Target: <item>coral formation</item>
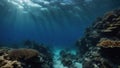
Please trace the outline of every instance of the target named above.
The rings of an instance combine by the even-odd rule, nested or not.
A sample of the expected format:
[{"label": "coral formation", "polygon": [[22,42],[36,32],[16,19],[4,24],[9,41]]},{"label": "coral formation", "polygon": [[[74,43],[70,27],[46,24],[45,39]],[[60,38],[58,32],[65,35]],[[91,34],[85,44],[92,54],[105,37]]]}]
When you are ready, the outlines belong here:
[{"label": "coral formation", "polygon": [[7,53],[4,53],[0,55],[0,68],[22,68],[21,62],[20,62],[16,60],[10,60],[10,59]]},{"label": "coral formation", "polygon": [[39,57],[39,52],[37,50],[31,49],[13,49],[8,51],[8,56],[9,54],[10,59],[14,60],[18,60],[23,59],[24,60],[28,60],[35,57]]},{"label": "coral formation", "polygon": [[[31,67],[33,63],[34,64],[33,62],[35,61],[35,57],[38,61],[39,59],[39,52],[35,50],[31,49],[16,49],[8,48],[10,49],[2,48],[0,50],[1,54],[0,59],[1,63],[0,64],[0,68],[21,68],[25,66],[27,67],[27,64],[31,65]],[[26,64],[26,65],[23,65],[23,63]],[[29,63],[27,62],[30,61]]]},{"label": "coral formation", "polygon": [[98,42],[97,46],[108,48],[120,47],[120,41],[116,41],[108,39],[104,40],[106,39],[101,39],[99,43]]},{"label": "coral formation", "polygon": [[102,17],[97,18],[97,20],[91,25],[93,26],[88,27],[85,32],[85,36],[81,39],[77,41],[78,53],[79,59],[78,57],[79,62],[83,63],[83,68],[118,68],[120,64],[120,55],[117,53],[120,52],[120,9],[115,9],[117,10],[111,11],[107,13]]},{"label": "coral formation", "polygon": [[[11,47],[12,48],[8,47],[10,48],[2,47],[0,49],[0,68],[53,68],[52,51],[51,53],[50,50],[46,47],[43,46],[43,45],[33,42],[29,41],[29,43],[32,43],[32,47],[31,48],[31,44],[26,43],[27,47],[28,46],[30,45],[30,47],[18,48],[13,48]],[[15,44],[18,45],[20,44]]]},{"label": "coral formation", "polygon": [[32,41],[28,40],[24,42],[24,46],[27,48],[35,49],[36,50],[40,52],[40,56],[41,54],[44,60],[43,64],[42,62],[42,67],[44,68],[48,67],[46,68],[53,68],[53,54],[50,48],[45,45],[42,43],[38,44],[40,43],[36,43],[35,41]]}]

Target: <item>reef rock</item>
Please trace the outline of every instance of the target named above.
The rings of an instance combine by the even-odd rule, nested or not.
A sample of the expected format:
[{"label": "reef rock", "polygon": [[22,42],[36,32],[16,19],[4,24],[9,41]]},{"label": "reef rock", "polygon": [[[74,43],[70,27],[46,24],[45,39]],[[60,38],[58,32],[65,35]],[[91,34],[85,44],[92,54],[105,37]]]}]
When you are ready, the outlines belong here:
[{"label": "reef rock", "polygon": [[52,66],[49,62],[51,61],[49,60],[47,60],[49,56],[48,56],[45,54],[35,49],[25,48],[14,49],[12,48],[8,48],[2,47],[4,48],[0,48],[0,68],[52,68]]},{"label": "reef rock", "polygon": [[42,65],[42,68],[53,68],[53,54],[50,48],[51,47],[48,47],[42,43],[38,44],[40,43],[36,43],[35,41],[26,40],[28,41],[25,41],[23,45],[25,46],[25,48],[35,49],[35,50],[39,51],[41,56],[43,57],[44,61]]},{"label": "reef rock", "polygon": [[77,44],[78,49],[79,63],[80,61],[83,65],[83,68],[119,68],[120,64],[120,54],[117,52],[120,52],[120,9],[117,9],[106,13],[103,17],[99,18],[97,18],[97,20],[91,25],[93,26],[88,27],[85,32],[85,36],[81,39],[77,41],[76,46]]},{"label": "reef rock", "polygon": [[64,50],[63,49],[60,53],[61,58],[60,56],[60,58],[63,65],[69,68],[74,68],[74,64],[75,58],[76,58],[74,54],[73,55],[70,51]]},{"label": "reef rock", "polygon": [[0,55],[0,68],[22,68],[22,66],[21,62],[20,62],[16,60],[10,60],[10,59],[7,53],[2,53],[4,54]]}]

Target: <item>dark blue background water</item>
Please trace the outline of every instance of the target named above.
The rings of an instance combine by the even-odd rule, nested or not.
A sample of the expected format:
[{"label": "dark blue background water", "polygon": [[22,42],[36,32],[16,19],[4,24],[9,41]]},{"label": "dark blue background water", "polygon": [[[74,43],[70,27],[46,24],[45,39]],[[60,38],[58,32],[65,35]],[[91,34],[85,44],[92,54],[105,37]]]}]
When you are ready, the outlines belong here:
[{"label": "dark blue background water", "polygon": [[[29,40],[33,40],[38,42],[42,42],[53,46],[59,46],[64,47],[66,44],[66,47],[74,45],[76,41],[77,40],[82,37],[85,29],[87,27],[95,21],[96,17],[102,16],[105,12],[115,9],[120,7],[120,0],[74,0],[74,5],[64,6],[58,5],[60,4],[55,4],[56,6],[60,8],[50,8],[46,11],[41,11],[37,8],[24,9],[24,11],[30,11],[27,13],[22,13],[23,10],[16,9],[14,6],[10,6],[9,4],[2,0],[0,2],[0,43],[15,43],[23,41],[29,39]],[[65,1],[66,3],[68,2],[66,1]]]}]

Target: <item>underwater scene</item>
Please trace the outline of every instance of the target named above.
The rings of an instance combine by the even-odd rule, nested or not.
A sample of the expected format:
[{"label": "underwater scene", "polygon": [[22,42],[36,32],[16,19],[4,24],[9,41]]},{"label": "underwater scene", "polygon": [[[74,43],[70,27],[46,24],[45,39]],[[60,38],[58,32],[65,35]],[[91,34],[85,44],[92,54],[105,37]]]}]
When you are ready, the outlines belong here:
[{"label": "underwater scene", "polygon": [[0,0],[0,68],[120,68],[120,0]]}]

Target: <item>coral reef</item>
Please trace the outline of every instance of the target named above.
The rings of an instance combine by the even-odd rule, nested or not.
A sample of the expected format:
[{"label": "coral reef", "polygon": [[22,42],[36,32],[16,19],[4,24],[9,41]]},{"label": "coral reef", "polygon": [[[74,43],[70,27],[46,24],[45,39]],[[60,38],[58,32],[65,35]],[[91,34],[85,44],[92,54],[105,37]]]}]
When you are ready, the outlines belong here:
[{"label": "coral reef", "polygon": [[[0,49],[2,50],[0,51],[4,53],[1,53],[1,61],[0,65],[2,65],[0,67],[3,68],[20,68],[24,67],[22,68],[26,67],[25,68],[29,66],[32,66],[28,68],[33,68],[34,65],[35,67],[36,62],[38,63],[43,61],[41,61],[37,62],[36,60],[38,60],[43,57],[38,57],[40,56],[38,51],[31,49],[15,49],[9,48],[9,50],[7,50],[3,48],[4,49]],[[17,67],[20,66],[22,67]]]},{"label": "coral reef", "polygon": [[42,65],[43,68],[53,68],[53,54],[50,48],[52,47],[48,47],[42,43],[40,43],[40,44],[35,42],[35,41],[26,40],[24,43],[25,48],[29,48],[34,49],[40,52],[40,53],[43,57],[44,61]]},{"label": "coral reef", "polygon": [[[51,51],[48,49],[50,48],[48,48],[43,45],[30,41],[26,43],[26,46],[25,44],[22,45],[25,45],[25,46],[24,48],[12,48],[12,45],[10,49],[10,46],[9,48],[3,47],[0,48],[0,68],[53,68],[53,63],[52,56],[53,56]],[[29,46],[31,47],[26,47],[27,46]],[[33,44],[28,44],[31,43]],[[18,45],[20,44],[15,44]]]},{"label": "coral reef", "polygon": [[98,47],[91,47],[91,49],[89,50],[90,51],[86,53],[82,59],[83,67],[84,68],[115,68],[111,61],[110,62],[107,58],[106,60],[103,56],[101,56],[100,52],[100,48]]},{"label": "coral reef", "polygon": [[76,44],[78,48],[78,58],[79,56],[78,61],[82,63],[83,63],[83,68],[119,68],[120,64],[120,55],[117,53],[120,52],[120,9],[116,9],[116,10],[111,11],[107,13],[102,17],[97,18],[97,20],[91,25],[93,26],[91,26],[86,29],[84,37],[82,39],[78,40]]}]

